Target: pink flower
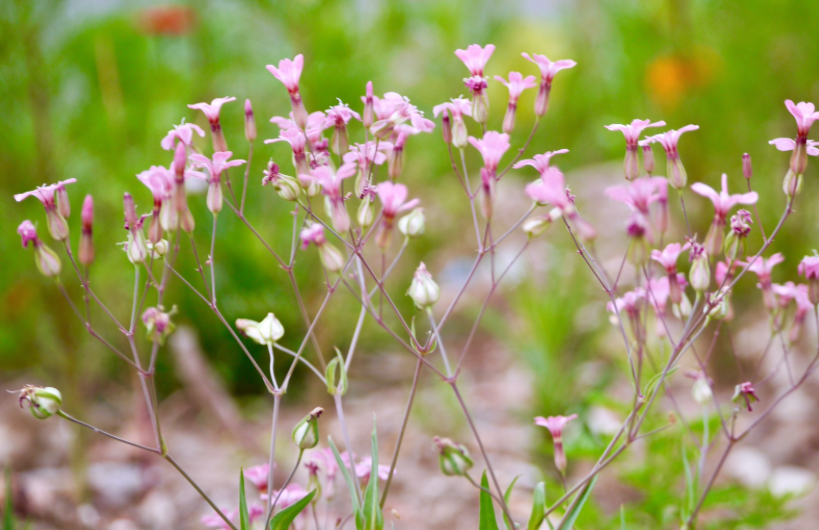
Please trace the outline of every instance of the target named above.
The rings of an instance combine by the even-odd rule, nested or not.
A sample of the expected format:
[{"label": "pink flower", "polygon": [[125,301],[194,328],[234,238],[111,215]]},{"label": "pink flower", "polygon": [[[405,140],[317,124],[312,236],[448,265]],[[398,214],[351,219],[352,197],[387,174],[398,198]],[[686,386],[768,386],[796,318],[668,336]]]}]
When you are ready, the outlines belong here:
[{"label": "pink flower", "polygon": [[65,241],[69,233],[69,228],[65,218],[70,211],[68,201],[65,185],[74,183],[77,181],[74,177],[54,184],[41,186],[32,191],[14,195],[15,200],[19,202],[31,196],[37,198],[44,206],[46,212],[47,226],[50,234],[56,241]]},{"label": "pink flower", "polygon": [[284,84],[288,92],[292,95],[299,92],[299,81],[303,69],[304,59],[302,54],[298,54],[292,61],[286,58],[279,61],[278,68],[272,65],[267,65],[266,68],[274,77]]},{"label": "pink flower", "polygon": [[395,92],[388,92],[381,98],[373,97],[374,112],[377,120],[372,126],[371,131],[381,139],[387,139],[392,133],[396,125],[410,120],[411,125],[423,132],[430,132],[434,129],[435,125],[432,121],[425,118],[423,113],[405,97]]},{"label": "pink flower", "polygon": [[467,99],[459,97],[433,107],[433,113],[434,117],[438,117],[444,110],[448,110],[452,115],[453,121],[464,118],[462,116],[469,116],[471,112],[471,102]]},{"label": "pink flower", "polygon": [[357,171],[356,163],[345,163],[335,172],[328,166],[319,166],[311,170],[310,175],[300,175],[299,177],[308,180],[312,180],[317,182],[321,185],[324,195],[328,197],[330,204],[332,220],[334,229],[341,233],[346,232],[350,226],[350,220],[341,195],[341,186],[344,179],[354,176]]},{"label": "pink flower", "polygon": [[606,195],[613,200],[625,203],[632,211],[640,213],[648,216],[650,204],[662,200],[667,194],[667,180],[662,177],[648,177],[641,179],[637,179],[626,185],[610,187],[605,190]]},{"label": "pink flower", "polygon": [[168,169],[163,166],[151,166],[149,169],[137,174],[137,178],[151,191],[154,199],[155,208],[159,208],[164,200],[170,196],[174,188],[174,174]]},{"label": "pink flower", "polygon": [[645,297],[645,291],[641,288],[637,287],[635,290],[627,292],[621,297],[616,298],[614,305],[612,302],[608,302],[606,306],[607,310],[616,314],[624,312],[630,317],[636,318],[639,313],[640,307],[640,303]]},{"label": "pink flower", "polygon": [[614,124],[604,126],[611,131],[621,131],[624,135],[628,147],[635,148],[638,146],[639,137],[644,129],[652,127],[658,127],[667,125],[664,121],[660,121],[652,123],[647,118],[646,120],[634,119],[629,125]]},{"label": "pink flower", "polygon": [[534,76],[530,75],[524,78],[521,73],[513,71],[508,73],[509,81],[500,76],[494,76],[495,80],[500,82],[508,88],[509,94],[509,105],[516,104],[523,90],[536,87],[537,85]]},{"label": "pink flower", "polygon": [[680,243],[670,243],[661,251],[654,249],[651,253],[651,259],[661,264],[665,269],[668,274],[676,273],[676,265],[680,254],[690,248],[690,244],[681,245]]},{"label": "pink flower", "polygon": [[548,151],[545,153],[533,156],[533,159],[522,160],[516,163],[513,168],[518,169],[527,166],[533,166],[541,175],[547,172],[550,167],[550,161],[552,157],[561,154],[569,153],[569,149],[561,149],[556,151]]},{"label": "pink flower", "polygon": [[339,104],[329,108],[326,113],[324,124],[324,128],[334,127],[343,127],[347,125],[351,119],[354,118],[361,122],[361,116],[356,112],[350,109],[348,105],[343,103],[339,99]]},{"label": "pink flower", "polygon": [[798,132],[798,138],[806,139],[810,129],[814,121],[819,120],[819,112],[815,112],[815,107],[813,103],[800,102],[796,104],[791,100],[786,100],[785,103],[786,107],[796,120]]},{"label": "pink flower", "polygon": [[805,256],[798,266],[798,273],[809,280],[815,280],[819,279],[819,256]]},{"label": "pink flower", "polygon": [[321,247],[326,241],[324,234],[324,227],[319,223],[315,223],[302,229],[300,233],[300,238],[302,242],[301,248],[304,250],[308,248],[310,243],[312,243],[318,247]]},{"label": "pink flower", "polygon": [[535,425],[544,427],[548,429],[552,436],[555,450],[554,457],[556,466],[561,473],[565,470],[567,462],[562,440],[562,433],[564,428],[568,423],[576,418],[576,413],[566,417],[562,416],[551,416],[547,418],[539,416],[534,419]]},{"label": "pink flower", "polygon": [[572,68],[577,64],[574,60],[560,60],[553,62],[548,59],[545,55],[535,54],[532,56],[525,52],[521,55],[528,60],[538,65],[540,69],[542,83],[550,84],[555,76],[560,70]]},{"label": "pink flower", "polygon": [[[201,520],[202,524],[209,528],[214,528],[222,530],[231,530],[231,527],[224,521],[220,515],[216,514],[212,514],[202,517]],[[222,513],[232,522],[235,520],[239,513],[239,509],[227,510],[223,508]]]},{"label": "pink flower", "polygon": [[[658,315],[665,315],[665,311],[668,300],[672,293],[672,284],[669,276],[664,276],[660,278],[651,278],[648,283],[648,288],[644,294]],[[684,288],[687,284],[684,274],[676,273],[674,279],[678,288]]]},{"label": "pink flower", "polygon": [[202,102],[203,103],[191,104],[187,106],[192,109],[201,110],[212,125],[219,122],[221,107],[225,104],[236,100],[236,97],[226,97],[222,98],[215,98],[210,104]]},{"label": "pink flower", "polygon": [[51,185],[44,185],[39,187],[34,190],[14,195],[15,200],[19,202],[30,196],[34,196],[47,208],[56,206],[55,196],[55,192],[63,186],[77,182],[77,178],[71,178]]},{"label": "pink flower", "polygon": [[22,247],[27,248],[29,242],[33,242],[35,248],[38,244],[38,238],[35,226],[33,224],[30,220],[24,220],[19,226],[17,230],[22,239]]},{"label": "pink flower", "polygon": [[[777,138],[769,141],[769,144],[774,145],[779,151],[793,151],[796,147],[796,141],[790,138]],[[811,140],[806,140],[806,150],[808,155],[813,156],[819,156],[819,142]]]},{"label": "pink flower", "polygon": [[[785,258],[781,253],[777,253],[768,258],[759,258],[754,261],[748,267],[748,271],[755,273],[758,277],[761,284],[770,286],[771,280],[771,275],[773,267],[783,262]],[[746,263],[740,263],[744,265]]]},{"label": "pink flower", "polygon": [[331,480],[335,478],[336,474],[339,470],[337,462],[331,448],[326,447],[321,449],[312,451],[309,455],[307,461],[309,463],[314,463],[323,469],[327,475],[328,480]]},{"label": "pink flower", "polygon": [[[278,500],[276,507],[280,509],[283,509],[294,504],[306,496],[308,493],[305,488],[298,484],[291,483],[282,490],[273,492],[272,498],[275,499],[278,495]],[[266,500],[266,495],[263,495],[261,499]]]},{"label": "pink flower", "polygon": [[666,132],[648,137],[643,141],[646,143],[660,143],[666,152],[668,158],[678,158],[678,154],[677,145],[681,135],[686,132],[694,131],[699,129],[699,126],[691,124],[683,127],[677,130],[670,130]]},{"label": "pink flower", "polygon": [[205,136],[204,132],[198,125],[191,123],[186,123],[184,122],[179,125],[174,125],[174,128],[168,132],[161,142],[161,147],[166,150],[173,150],[177,140],[187,146],[191,145],[194,131],[201,137]]},{"label": "pink flower", "polygon": [[[372,462],[372,457],[363,457],[355,466],[356,476],[364,480],[369,480],[371,474]],[[377,472],[379,479],[386,480],[389,476],[390,465],[379,465]]]},{"label": "pink flower", "polygon": [[382,151],[388,151],[392,149],[392,144],[388,142],[379,142],[369,141],[365,144],[355,144],[351,146],[349,151],[343,155],[343,162],[348,163],[358,162],[358,166],[361,171],[368,172],[371,164],[382,165],[386,160],[386,155]]},{"label": "pink flower", "polygon": [[222,172],[227,169],[245,164],[246,160],[236,160],[228,161],[232,154],[229,150],[225,152],[217,152],[213,153],[212,159],[200,154],[193,154],[189,157],[194,166],[206,169],[212,178],[218,179]]},{"label": "pink flower", "polygon": [[483,49],[478,43],[468,46],[467,50],[459,49],[455,51],[455,55],[462,60],[469,70],[472,76],[483,76],[485,66],[495,50],[495,46],[491,44],[486,45]]},{"label": "pink flower", "polygon": [[696,193],[708,198],[713,202],[715,209],[715,223],[724,225],[727,214],[736,204],[755,204],[758,199],[758,194],[754,192],[739,194],[729,195],[727,185],[727,175],[723,173],[721,182],[722,188],[719,194],[711,187],[699,182],[692,184],[691,189]]},{"label": "pink flower", "polygon": [[576,413],[569,416],[552,416],[545,418],[541,416],[535,417],[535,425],[547,428],[553,437],[553,438],[558,439],[562,437],[563,430],[569,422],[577,418]]},{"label": "pink flower", "polygon": [[470,136],[468,140],[482,155],[486,169],[494,176],[503,154],[510,148],[509,135],[505,133],[500,133],[493,131],[486,131],[482,139],[477,139]]},{"label": "pink flower", "polygon": [[386,181],[377,185],[376,191],[381,202],[384,217],[389,219],[393,218],[399,213],[412,209],[420,203],[419,199],[415,199],[405,202],[408,194],[407,186],[400,184],[394,184],[388,181]]},{"label": "pink flower", "polygon": [[550,167],[542,174],[539,180],[529,184],[525,188],[526,194],[534,201],[540,204],[550,204],[555,207],[559,208],[563,211],[571,205],[565,186],[565,181],[563,173],[558,169],[554,167]]},{"label": "pink flower", "polygon": [[260,492],[264,492],[267,490],[269,471],[269,464],[264,464],[254,466],[244,470],[244,477],[252,483]]}]

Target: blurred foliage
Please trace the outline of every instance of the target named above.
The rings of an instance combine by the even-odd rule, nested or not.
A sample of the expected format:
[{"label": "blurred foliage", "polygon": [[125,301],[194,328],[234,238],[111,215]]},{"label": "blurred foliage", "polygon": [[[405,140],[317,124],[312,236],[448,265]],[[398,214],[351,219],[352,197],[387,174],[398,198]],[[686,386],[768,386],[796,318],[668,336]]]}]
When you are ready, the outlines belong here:
[{"label": "blurred foliage", "polygon": [[[82,330],[54,286],[40,277],[13,230],[23,218],[43,221],[42,208],[33,200],[15,205],[12,194],[72,176],[80,181],[69,189],[74,207],[72,241],[77,241],[80,197],[95,194],[98,260],[91,273],[92,283],[118,315],[128,315],[133,275],[115,244],[123,239],[120,194],[131,190],[145,211],[151,196],[133,176],[153,164],[168,164],[171,156],[158,145],[168,128],[184,119],[204,125],[202,116],[185,105],[231,94],[240,100],[225,107],[222,120],[228,143],[240,159],[248,156],[242,130],[241,100],[252,99],[262,140],[277,133],[266,117],[285,114],[289,107],[285,91],[262,66],[304,52],[306,61],[301,90],[309,110],[325,109],[339,98],[357,108],[367,80],[373,80],[377,93],[398,90],[430,115],[432,106],[465,91],[460,81],[466,72],[451,51],[474,42],[498,45],[487,73],[504,75],[509,69],[535,73],[520,51],[578,60],[578,68],[559,74],[548,116],[532,145],[532,153],[566,147],[572,151],[559,162],[566,171],[622,159],[622,135],[605,131],[603,124],[629,122],[633,117],[664,119],[673,128],[696,122],[702,129],[683,138],[680,148],[691,182],[701,180],[715,186],[723,171],[740,187],[740,155],[749,151],[755,167],[754,187],[765,199],[758,205],[766,227],[772,227],[784,204],[780,183],[788,157],[767,145],[768,139],[792,134],[793,122],[781,102],[819,99],[817,72],[819,13],[800,0],[730,2],[726,0],[512,1],[361,0],[132,2],[96,2],[89,0],[10,0],[0,4],[0,169],[0,191],[7,207],[0,209],[0,254],[0,365],[5,380],[27,373],[33,380],[59,382],[69,399],[99,395],[105,388],[130,386],[116,358],[98,346]],[[517,287],[511,297],[517,321],[513,346],[531,366],[537,381],[534,406],[539,414],[561,413],[570,406],[586,408],[605,398],[608,373],[622,368],[623,359],[599,358],[605,336],[595,331],[604,300],[589,284],[566,240],[549,247],[547,275],[535,279],[538,289]],[[261,318],[268,310],[276,313],[287,330],[283,345],[294,348],[304,329],[285,275],[232,215],[221,216],[217,274],[225,317]],[[436,228],[411,249],[392,281],[403,286],[419,256],[442,263],[474,251],[451,220],[468,212],[437,133],[410,140],[404,179],[424,200]],[[236,394],[256,394],[264,389],[226,331],[192,293],[172,281],[168,299],[180,307],[179,323],[196,323],[208,356]],[[627,511],[627,526],[663,523],[667,506],[678,499],[682,470],[678,455],[677,437],[659,436],[651,440],[649,455],[660,459],[631,472],[634,482],[654,481],[637,508]],[[267,158],[287,159],[286,145],[265,146],[258,141],[250,175],[249,218],[278,251],[288,252],[292,228],[289,209],[258,184]],[[809,207],[815,187],[809,176],[800,201],[800,223],[790,223],[771,251],[788,249],[789,260],[775,274],[774,281],[794,278],[796,261],[814,245],[819,209]],[[324,352],[344,343],[359,311],[346,303],[331,305],[318,331]],[[783,508],[761,494],[724,489],[715,491],[713,502],[742,503],[744,524],[751,526]],[[309,273],[310,266],[298,268],[297,279],[312,314],[323,299],[323,279]],[[513,145],[521,144],[532,125],[532,92],[523,96]],[[711,218],[710,204],[691,200],[692,228],[703,235]],[[162,395],[176,388],[169,360],[160,356],[158,381]],[[377,330],[363,335],[360,349],[377,355],[387,335]],[[496,128],[501,120],[506,90],[493,81],[490,86]],[[200,253],[209,237],[204,206],[195,205]],[[489,310],[486,326],[502,337],[508,315]],[[80,301],[80,289],[66,263],[63,276],[69,292]],[[602,376],[590,386],[577,381],[593,362]],[[579,445],[599,454],[601,440],[590,439]],[[194,264],[185,251],[179,269],[192,273]],[[585,528],[595,513],[587,508],[579,521]],[[305,252],[298,259],[315,265],[316,256]],[[407,300],[398,296],[402,309],[411,309]],[[610,185],[599,179],[586,188]],[[735,302],[754,294],[739,292]],[[591,295],[595,309],[583,305]]]}]

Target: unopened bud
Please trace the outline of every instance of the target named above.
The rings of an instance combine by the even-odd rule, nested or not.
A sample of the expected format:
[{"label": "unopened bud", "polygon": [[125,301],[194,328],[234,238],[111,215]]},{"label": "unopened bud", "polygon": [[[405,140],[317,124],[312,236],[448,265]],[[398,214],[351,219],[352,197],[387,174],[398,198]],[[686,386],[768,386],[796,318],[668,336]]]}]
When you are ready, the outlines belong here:
[{"label": "unopened bud", "polygon": [[78,258],[81,264],[88,266],[93,263],[95,256],[92,234],[93,230],[93,199],[91,195],[87,195],[84,200],[81,213],[82,227],[81,235],[78,253]]},{"label": "unopened bud", "polygon": [[540,216],[535,218],[530,219],[523,223],[522,229],[530,239],[543,233],[553,220],[548,216]]},{"label": "unopened bud", "polygon": [[25,385],[20,392],[19,403],[21,408],[27,403],[32,415],[38,419],[46,419],[60,411],[62,400],[61,394],[58,389],[51,387],[43,387],[31,385]]},{"label": "unopened bud", "polygon": [[742,155],[742,164],[743,176],[747,179],[751,179],[753,173],[752,168],[751,157],[747,152]]},{"label": "unopened bud", "polygon": [[744,402],[746,407],[749,412],[753,410],[750,404],[760,400],[759,399],[751,382],[745,382],[735,386],[735,392],[732,398],[732,401],[737,402]]},{"label": "unopened bud", "polygon": [[344,360],[338,348],[336,348],[336,357],[328,363],[325,373],[325,378],[328,392],[332,395],[342,396],[346,393],[348,386],[347,372]]},{"label": "unopened bud", "polygon": [[323,265],[328,272],[340,272],[346,263],[343,255],[339,249],[330,243],[326,242],[319,246],[318,249],[320,259]]},{"label": "unopened bud", "polygon": [[786,195],[790,198],[798,195],[801,190],[802,186],[802,174],[795,174],[793,170],[789,169],[784,179],[783,184],[783,190]]},{"label": "unopened bud", "polygon": [[639,161],[638,157],[637,146],[632,146],[627,146],[624,162],[624,172],[626,180],[633,181],[639,177]]},{"label": "unopened bud", "polygon": [[169,248],[169,244],[167,240],[163,239],[155,243],[148,242],[147,246],[152,258],[154,259],[158,259],[165,256]]},{"label": "unopened bud", "polygon": [[643,166],[646,171],[650,176],[655,170],[655,160],[652,147],[650,143],[646,143],[646,144],[642,146],[643,162]]},{"label": "unopened bud", "polygon": [[444,143],[448,144],[452,143],[453,138],[452,133],[452,129],[451,120],[448,111],[444,108],[442,115],[442,132]]},{"label": "unopened bud", "polygon": [[710,284],[710,270],[707,253],[702,245],[695,244],[691,251],[694,254],[695,248],[699,248],[693,256],[692,263],[689,273],[689,280],[692,288],[699,292],[703,292],[707,290]]},{"label": "unopened bud", "polygon": [[410,287],[406,295],[411,297],[417,308],[422,309],[430,308],[438,301],[440,294],[440,288],[427,270],[423,261],[416,270]]},{"label": "unopened bud", "polygon": [[364,99],[364,109],[362,117],[362,123],[365,128],[369,128],[374,122],[374,108],[373,89],[373,85],[371,81],[368,81],[366,88],[366,95]]},{"label": "unopened bud", "polygon": [[707,377],[703,374],[699,374],[696,378],[692,387],[692,396],[695,402],[703,406],[707,405],[711,402],[713,394]]},{"label": "unopened bud", "polygon": [[125,222],[129,230],[133,230],[137,222],[137,218],[135,210],[135,206],[133,198],[130,193],[125,192],[124,197],[124,212]]},{"label": "unopened bud", "polygon": [[447,438],[442,438],[435,436],[433,440],[439,452],[439,465],[444,475],[449,476],[464,476],[469,469],[473,467],[474,462],[470,456],[467,448],[462,444],[456,443]]},{"label": "unopened bud", "polygon": [[61,181],[57,187],[55,194],[57,204],[60,214],[67,220],[70,216],[70,204],[68,194],[64,185]]},{"label": "unopened bud", "polygon": [[366,228],[373,224],[374,218],[374,208],[369,196],[365,196],[362,200],[357,211],[357,221],[362,228]]},{"label": "unopened bud", "polygon": [[248,338],[261,345],[271,345],[283,337],[284,333],[284,328],[280,322],[273,313],[268,313],[266,317],[260,322],[253,321],[248,319],[236,319],[236,327]]},{"label": "unopened bud", "polygon": [[407,237],[412,238],[416,238],[424,234],[425,228],[425,217],[423,208],[417,207],[398,221],[398,230]]},{"label": "unopened bud", "polygon": [[301,450],[313,448],[318,444],[319,438],[318,419],[323,412],[323,408],[317,407],[296,425],[292,432],[292,438],[295,443]]},{"label": "unopened bud", "polygon": [[160,308],[152,307],[145,310],[142,315],[142,319],[147,331],[148,339],[153,342],[158,342],[160,345],[164,343],[165,338],[171,334],[176,327],[170,320],[171,315],[177,311],[175,307],[169,312],[163,312]]},{"label": "unopened bud", "polygon": [[667,177],[672,187],[678,190],[682,190],[685,186],[687,182],[687,173],[678,155],[675,155],[667,157]]},{"label": "unopened bud", "polygon": [[257,136],[257,132],[254,114],[252,108],[250,99],[246,99],[245,104],[245,134],[246,138],[250,143],[254,142]]}]

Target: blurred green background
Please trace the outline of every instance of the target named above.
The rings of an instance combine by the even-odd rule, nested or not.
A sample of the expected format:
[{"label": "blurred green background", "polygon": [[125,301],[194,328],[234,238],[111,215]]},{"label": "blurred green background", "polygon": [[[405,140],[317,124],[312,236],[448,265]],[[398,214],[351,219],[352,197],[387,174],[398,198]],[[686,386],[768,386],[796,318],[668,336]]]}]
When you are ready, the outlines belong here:
[{"label": "blurred green background", "polygon": [[[819,27],[819,14],[798,0],[737,2],[712,0],[491,2],[487,1],[202,1],[183,3],[10,0],[0,5],[0,189],[6,205],[0,209],[2,272],[0,279],[0,362],[4,379],[31,372],[36,379],[54,381],[68,366],[92,376],[117,375],[116,360],[89,341],[52,285],[40,278],[13,229],[24,217],[42,221],[42,209],[33,199],[17,205],[11,195],[72,176],[80,181],[69,188],[76,213],[83,195],[93,192],[97,203],[96,236],[99,259],[92,272],[93,285],[121,312],[127,311],[132,274],[113,244],[122,240],[120,196],[127,189],[145,209],[151,198],[133,176],[153,164],[169,164],[169,155],[158,144],[168,129],[183,118],[204,125],[201,115],[185,105],[231,94],[240,100],[223,108],[223,126],[237,157],[246,158],[240,101],[252,99],[262,138],[275,136],[277,129],[265,120],[288,112],[287,94],[263,66],[304,52],[303,95],[309,110],[325,109],[339,98],[357,108],[366,80],[373,80],[377,93],[394,90],[407,95],[430,115],[432,106],[465,91],[460,80],[466,72],[452,52],[471,43],[494,43],[499,46],[486,71],[492,76],[514,70],[537,73],[519,54],[521,50],[578,60],[578,67],[557,77],[551,109],[531,152],[568,147],[572,153],[559,161],[566,171],[622,158],[622,136],[603,130],[606,123],[626,123],[634,117],[664,119],[673,127],[697,122],[702,130],[685,136],[680,147],[691,179],[717,184],[721,171],[738,177],[742,152],[751,152],[756,172],[755,185],[760,192],[778,194],[785,157],[767,145],[767,139],[792,133],[793,124],[781,101],[819,99],[819,42],[810,28]],[[247,231],[239,230],[235,219],[227,214],[219,232],[232,234],[220,241],[222,299],[227,316],[252,316],[274,309],[289,330],[301,327],[285,278]],[[463,213],[465,207],[437,133],[411,139],[404,178],[433,211]],[[286,160],[286,147],[258,145],[251,174],[250,216],[279,249],[289,246],[289,214],[283,204],[257,185],[267,157]],[[215,365],[238,394],[262,390],[220,326],[198,326]],[[535,331],[549,329],[568,313],[524,293],[513,301]],[[553,363],[573,333],[533,335],[535,363]],[[181,322],[211,321],[205,307],[176,285],[169,297],[181,307]],[[794,224],[777,246],[807,247],[817,214],[805,207],[803,224]],[[432,232],[411,251],[416,255],[447,251],[457,228]],[[351,322],[353,311],[336,310],[320,332],[327,344]],[[531,92],[523,97],[514,145],[522,141],[531,125]],[[321,278],[299,275],[309,304],[322,295]],[[500,122],[506,89],[491,81],[496,123]],[[762,216],[769,221],[781,210],[778,200],[761,202]],[[703,234],[710,219],[705,211],[694,227]],[[78,236],[77,217],[71,217],[74,242]],[[160,385],[173,386],[173,377],[159,377]],[[206,214],[199,204],[196,211],[201,227]],[[365,336],[364,349],[371,349],[375,340]],[[559,305],[569,294],[550,298]]]}]

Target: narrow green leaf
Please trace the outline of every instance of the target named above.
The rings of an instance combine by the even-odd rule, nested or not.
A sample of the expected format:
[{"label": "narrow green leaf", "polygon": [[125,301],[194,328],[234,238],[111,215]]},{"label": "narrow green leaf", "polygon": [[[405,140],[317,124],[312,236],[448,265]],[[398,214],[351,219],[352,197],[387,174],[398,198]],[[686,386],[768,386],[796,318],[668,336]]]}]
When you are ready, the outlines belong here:
[{"label": "narrow green leaf", "polygon": [[[510,484],[504,494],[504,499],[508,507],[513,489],[517,481],[521,475],[517,475]],[[508,518],[504,512],[503,522],[506,530],[515,530],[515,526]]]},{"label": "narrow green leaf", "polygon": [[240,469],[239,500],[240,530],[249,530],[250,528],[249,516],[246,499],[244,477],[242,467]]},{"label": "narrow green leaf", "polygon": [[[651,396],[653,393],[656,387],[660,382],[663,372],[659,372],[652,377],[647,384],[645,389],[644,396]],[[670,377],[680,366],[676,366],[670,369],[666,374],[666,378]]]},{"label": "narrow green leaf", "polygon": [[356,489],[352,478],[350,475],[348,467],[342,460],[338,450],[331,437],[328,436],[328,441],[335,458],[338,466],[341,471],[349,490],[352,506],[353,513],[357,515],[360,511],[360,507]]},{"label": "narrow green leaf", "polygon": [[3,524],[3,530],[14,530],[15,524],[14,525],[13,507],[14,509],[13,502],[12,479],[10,467],[6,466],[4,472],[5,501]]},{"label": "narrow green leaf", "polygon": [[532,510],[527,527],[528,530],[538,530],[542,524],[545,517],[546,503],[546,499],[545,482],[539,482],[534,489],[533,496]]},{"label": "narrow green leaf", "polygon": [[287,530],[293,523],[296,518],[307,506],[311,501],[317,490],[313,490],[297,502],[274,515],[270,522],[270,530]]},{"label": "narrow green leaf", "polygon": [[620,510],[621,530],[626,530],[625,508],[621,503]]},{"label": "narrow green leaf", "polygon": [[590,495],[591,491],[596,483],[598,476],[595,476],[578,494],[578,496],[569,511],[566,513],[557,530],[571,530]]},{"label": "narrow green leaf", "polygon": [[682,453],[686,482],[686,488],[687,492],[685,505],[682,510],[683,520],[687,520],[688,516],[694,509],[696,486],[695,480],[692,474],[685,446],[683,443],[682,449]]},{"label": "narrow green leaf", "polygon": [[499,530],[495,514],[492,497],[489,492],[489,485],[485,470],[481,480],[481,485],[482,489],[480,493],[479,510],[479,530]]},{"label": "narrow green leaf", "polygon": [[361,530],[382,530],[384,525],[383,516],[380,505],[380,501],[378,489],[378,444],[376,431],[375,418],[371,438],[371,471],[369,481],[364,495],[363,508],[361,512],[361,521],[357,520],[357,526],[360,526]]}]

